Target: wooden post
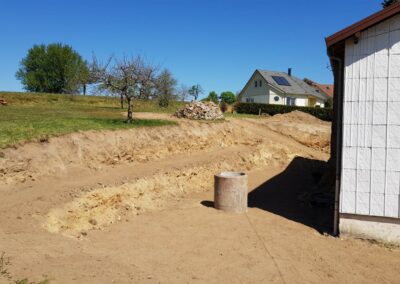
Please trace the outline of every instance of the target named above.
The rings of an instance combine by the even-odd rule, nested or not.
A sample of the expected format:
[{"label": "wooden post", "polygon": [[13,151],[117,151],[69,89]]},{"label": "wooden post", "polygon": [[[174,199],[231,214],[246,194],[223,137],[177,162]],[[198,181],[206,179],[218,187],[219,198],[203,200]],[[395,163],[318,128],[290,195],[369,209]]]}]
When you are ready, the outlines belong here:
[{"label": "wooden post", "polygon": [[247,184],[248,178],[245,173],[237,172],[222,172],[214,176],[214,207],[217,209],[229,212],[242,213],[247,212],[248,188]]}]

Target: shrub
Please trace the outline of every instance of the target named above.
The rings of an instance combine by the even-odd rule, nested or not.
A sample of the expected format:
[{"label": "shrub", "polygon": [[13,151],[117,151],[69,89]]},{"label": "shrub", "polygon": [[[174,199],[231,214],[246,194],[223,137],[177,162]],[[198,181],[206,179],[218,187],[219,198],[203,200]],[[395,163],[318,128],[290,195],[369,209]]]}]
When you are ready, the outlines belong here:
[{"label": "shrub", "polygon": [[328,121],[332,121],[333,115],[333,110],[330,108],[323,108],[305,107],[295,106],[277,105],[257,103],[236,103],[235,109],[238,113],[251,114],[255,114],[264,113],[271,115],[287,113],[297,110],[310,114],[322,120]]},{"label": "shrub", "polygon": [[221,102],[220,106],[220,110],[224,113],[227,111],[228,107],[227,103],[223,102]]}]

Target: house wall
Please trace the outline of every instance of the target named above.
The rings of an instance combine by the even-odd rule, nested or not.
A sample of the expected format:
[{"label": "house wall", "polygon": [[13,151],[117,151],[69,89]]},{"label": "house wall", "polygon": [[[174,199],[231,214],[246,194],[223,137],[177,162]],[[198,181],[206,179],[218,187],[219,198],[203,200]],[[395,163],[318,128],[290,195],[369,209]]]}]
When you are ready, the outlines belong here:
[{"label": "house wall", "polygon": [[[357,45],[352,38],[346,41],[343,116],[343,145],[340,199],[340,213],[399,218],[400,172],[400,16],[398,15],[362,32]],[[341,219],[340,224],[340,231],[349,231],[348,222]]]},{"label": "house wall", "polygon": [[[270,89],[267,83],[261,75],[257,73],[255,73],[250,80],[249,84],[246,85],[242,93],[243,93],[241,101],[246,102],[248,97],[249,98],[253,99],[255,103],[269,103],[269,91]],[[262,83],[261,88],[259,85],[260,80]],[[257,81],[257,87],[255,87],[255,81]]]}]

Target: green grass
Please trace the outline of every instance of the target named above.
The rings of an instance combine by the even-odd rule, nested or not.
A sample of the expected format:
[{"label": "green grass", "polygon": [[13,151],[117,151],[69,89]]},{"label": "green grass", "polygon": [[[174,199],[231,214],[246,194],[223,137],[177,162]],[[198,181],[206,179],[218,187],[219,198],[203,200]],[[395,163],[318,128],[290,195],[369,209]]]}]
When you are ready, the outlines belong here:
[{"label": "green grass", "polygon": [[[31,141],[45,141],[49,137],[73,132],[89,130],[120,129],[124,129],[136,127],[151,127],[169,125],[175,124],[175,122],[165,120],[147,119],[134,119],[133,124],[126,124],[124,114],[125,110],[119,109],[119,99],[108,97],[80,96],[45,94],[11,93],[0,93],[0,98],[4,99],[8,102],[8,106],[4,107],[0,107],[0,148],[12,146],[22,142]],[[167,108],[160,108],[156,101],[137,101],[134,105],[134,111],[147,111],[171,113],[183,104],[175,103]]]}]

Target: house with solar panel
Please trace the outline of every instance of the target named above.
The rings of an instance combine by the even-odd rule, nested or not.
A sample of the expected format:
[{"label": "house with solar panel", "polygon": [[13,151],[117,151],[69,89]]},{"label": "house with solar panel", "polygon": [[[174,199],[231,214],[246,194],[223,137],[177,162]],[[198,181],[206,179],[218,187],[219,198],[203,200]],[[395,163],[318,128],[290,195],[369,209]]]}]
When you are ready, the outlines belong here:
[{"label": "house with solar panel", "polygon": [[292,76],[291,68],[289,68],[287,73],[257,69],[253,74],[239,95],[241,98],[241,102],[249,102],[270,104],[296,106],[311,107],[324,107],[325,103],[329,97],[325,94],[320,92],[300,79]]}]

